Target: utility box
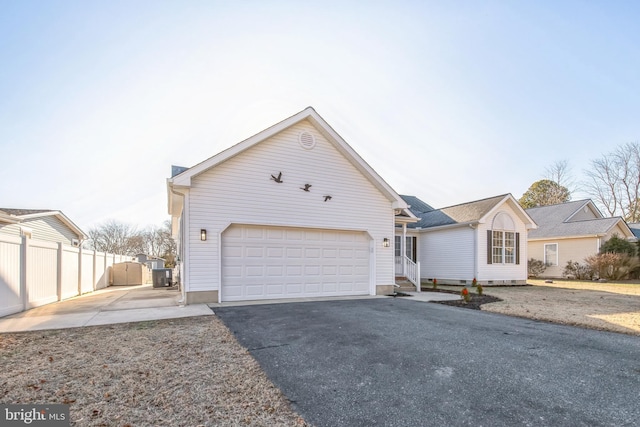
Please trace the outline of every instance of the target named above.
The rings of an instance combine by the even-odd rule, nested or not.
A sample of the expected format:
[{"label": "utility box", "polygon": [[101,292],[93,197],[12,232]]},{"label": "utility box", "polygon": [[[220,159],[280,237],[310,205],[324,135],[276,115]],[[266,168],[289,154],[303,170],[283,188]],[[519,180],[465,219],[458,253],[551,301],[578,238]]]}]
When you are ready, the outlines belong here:
[{"label": "utility box", "polygon": [[173,282],[172,277],[172,269],[168,268],[164,268],[160,269],[152,269],[152,279],[153,287],[156,288],[164,287],[168,287],[172,286]]}]

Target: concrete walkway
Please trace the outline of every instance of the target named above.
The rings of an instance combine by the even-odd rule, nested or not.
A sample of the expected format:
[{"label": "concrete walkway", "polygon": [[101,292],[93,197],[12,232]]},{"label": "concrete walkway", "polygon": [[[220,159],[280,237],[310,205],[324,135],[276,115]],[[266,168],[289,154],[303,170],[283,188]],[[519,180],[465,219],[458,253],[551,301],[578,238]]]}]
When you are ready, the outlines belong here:
[{"label": "concrete walkway", "polygon": [[[20,313],[0,318],[0,333],[30,331],[50,329],[57,329],[154,320],[207,315],[214,315],[213,309],[222,307],[343,300],[374,299],[390,298],[386,296],[359,296],[287,299],[229,302],[208,304],[196,304],[185,306],[178,304],[181,296],[177,290],[154,288],[150,285],[140,286],[114,286],[77,297],[31,309]],[[429,292],[407,292],[411,297],[400,297],[405,300],[420,302],[453,300],[461,298],[453,294]]]},{"label": "concrete walkway", "polygon": [[140,286],[114,286],[77,297],[31,309],[23,312],[0,318],[0,333],[56,329],[111,324],[206,315],[213,315],[211,309],[204,304],[181,306],[178,302],[181,296],[177,290],[154,288],[150,285]]}]

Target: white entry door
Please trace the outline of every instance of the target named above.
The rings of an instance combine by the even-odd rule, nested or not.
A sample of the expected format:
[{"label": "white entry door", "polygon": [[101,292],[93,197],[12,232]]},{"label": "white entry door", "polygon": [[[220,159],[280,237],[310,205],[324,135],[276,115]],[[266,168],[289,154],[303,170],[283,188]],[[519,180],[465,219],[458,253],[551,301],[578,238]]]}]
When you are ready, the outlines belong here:
[{"label": "white entry door", "polygon": [[307,297],[351,295],[369,295],[370,273],[370,239],[366,233],[346,231],[238,225],[232,225],[222,234],[222,301],[229,301]]}]

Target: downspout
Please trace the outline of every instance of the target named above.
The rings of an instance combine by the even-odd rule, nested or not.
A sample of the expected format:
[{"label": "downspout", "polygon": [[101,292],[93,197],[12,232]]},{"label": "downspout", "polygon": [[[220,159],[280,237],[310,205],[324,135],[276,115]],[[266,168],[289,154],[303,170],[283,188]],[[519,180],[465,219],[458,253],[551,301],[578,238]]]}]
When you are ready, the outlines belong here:
[{"label": "downspout", "polygon": [[[181,298],[177,303],[181,305],[186,305],[185,284],[185,276],[184,267],[185,257],[183,256],[181,260],[179,268],[180,272],[180,279],[181,281],[180,286],[181,294]],[[180,235],[180,248],[183,255],[186,249],[185,242],[185,233],[186,235],[183,225],[182,216],[181,214]],[[182,197],[183,205],[183,215],[185,211],[185,202],[186,198],[184,193],[177,192],[171,185],[170,190],[172,194]],[[177,255],[180,256],[180,253]]]}]

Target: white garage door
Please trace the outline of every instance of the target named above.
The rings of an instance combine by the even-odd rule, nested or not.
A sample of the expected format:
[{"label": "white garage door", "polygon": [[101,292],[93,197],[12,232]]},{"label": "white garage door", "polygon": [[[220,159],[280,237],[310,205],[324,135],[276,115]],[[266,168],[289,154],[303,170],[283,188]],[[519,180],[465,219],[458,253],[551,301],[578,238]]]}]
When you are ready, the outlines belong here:
[{"label": "white garage door", "polygon": [[278,227],[245,226],[233,225],[222,235],[222,301],[229,301],[324,296],[353,295],[369,295],[369,237],[363,232],[356,232]]}]

